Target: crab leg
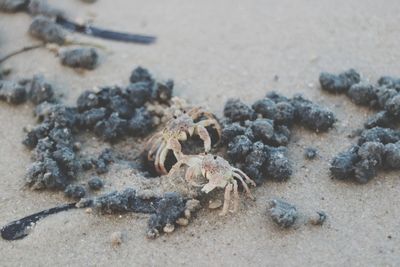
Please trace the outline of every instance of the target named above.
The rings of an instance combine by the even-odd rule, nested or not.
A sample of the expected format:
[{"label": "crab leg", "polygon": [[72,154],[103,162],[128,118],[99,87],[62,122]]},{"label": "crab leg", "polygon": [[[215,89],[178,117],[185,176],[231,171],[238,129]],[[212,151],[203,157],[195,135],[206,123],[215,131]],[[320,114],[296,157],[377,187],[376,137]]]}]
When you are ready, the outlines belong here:
[{"label": "crab leg", "polygon": [[157,151],[154,164],[155,166],[155,170],[156,168],[157,173],[161,174],[162,173],[159,167],[160,155],[160,154],[162,151],[166,146],[166,144],[164,143],[160,145]]},{"label": "crab leg", "polygon": [[202,116],[204,116],[209,119],[213,119],[215,118],[213,114],[204,110],[200,107],[195,107],[197,108],[194,108],[188,112],[188,115],[192,117],[194,120]]},{"label": "crab leg", "polygon": [[207,131],[205,127],[201,125],[197,125],[196,128],[196,132],[199,136],[204,142],[205,153],[211,150],[211,139],[208,132]]},{"label": "crab leg", "polygon": [[233,186],[234,200],[233,205],[234,203],[234,212],[237,212],[238,211],[239,201],[238,184],[236,180],[233,180]]},{"label": "crab leg", "polygon": [[[151,160],[150,158],[152,158],[152,155],[157,148],[157,146],[153,143],[156,138],[158,140],[154,143],[159,144],[161,142],[162,138],[162,134],[160,132],[155,134],[150,138],[148,139],[142,149],[142,152],[149,150],[149,146],[151,148],[149,152],[148,151],[148,159]],[[151,151],[153,152],[150,153],[150,151]]]},{"label": "crab leg", "polygon": [[153,143],[154,139],[162,137],[162,133],[160,132],[159,132],[155,134],[147,141],[146,140],[146,144],[145,147],[147,148]]},{"label": "crab leg", "polygon": [[250,199],[251,198],[253,200],[254,200],[254,196],[252,195],[248,186],[240,175],[236,173],[233,173],[233,176],[241,181],[242,184],[246,192]]},{"label": "crab leg", "polygon": [[197,187],[202,187],[199,184],[194,182],[193,179],[194,177],[198,176],[201,171],[199,167],[197,166],[192,166],[188,168],[185,175],[185,180],[191,185]]},{"label": "crab leg", "polygon": [[221,213],[219,214],[222,216],[226,215],[228,212],[229,207],[230,199],[231,192],[233,188],[233,186],[232,184],[228,184],[225,189],[224,198],[223,208]]},{"label": "crab leg", "polygon": [[174,174],[180,169],[182,165],[189,165],[190,161],[190,160],[189,156],[181,155],[178,160],[172,167],[169,173],[169,175],[173,175]]},{"label": "crab leg", "polygon": [[215,130],[217,131],[219,139],[220,137],[221,139],[221,130],[220,126],[216,120],[214,119],[206,119],[208,120],[204,120],[197,123],[197,125],[201,125],[201,126],[205,127],[213,125],[215,126]]},{"label": "crab leg", "polygon": [[185,160],[183,159],[181,160],[180,160],[172,166],[172,167],[169,172],[169,175],[172,176],[179,170],[182,165],[186,164]]},{"label": "crab leg", "polygon": [[169,172],[166,169],[164,164],[167,156],[167,154],[169,150],[168,146],[165,146],[162,150],[159,156],[158,167],[162,174],[166,174]]},{"label": "crab leg", "polygon": [[180,143],[177,139],[170,139],[168,142],[168,149],[171,149],[173,151],[174,155],[178,161],[182,156],[182,152],[181,154],[182,148],[182,147]]},{"label": "crab leg", "polygon": [[150,161],[154,160],[154,152],[160,147],[162,142],[163,142],[163,139],[158,139],[151,147],[149,151],[148,152],[148,160]]},{"label": "crab leg", "polygon": [[250,178],[242,171],[240,169],[234,168],[233,167],[233,171],[240,175],[240,176],[244,177],[245,180],[249,183],[254,186],[256,186],[256,183]]}]

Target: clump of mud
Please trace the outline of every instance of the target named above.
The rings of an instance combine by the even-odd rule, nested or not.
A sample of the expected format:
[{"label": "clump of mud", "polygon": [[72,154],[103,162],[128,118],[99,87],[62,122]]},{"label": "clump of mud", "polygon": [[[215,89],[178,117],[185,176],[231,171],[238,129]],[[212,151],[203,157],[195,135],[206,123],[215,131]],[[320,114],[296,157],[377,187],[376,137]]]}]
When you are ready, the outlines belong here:
[{"label": "clump of mud", "polygon": [[298,227],[301,224],[310,224],[316,226],[322,226],[325,222],[327,218],[327,214],[323,211],[319,210],[310,212],[303,211],[299,212],[296,206],[288,202],[284,201],[280,199],[273,199],[269,201],[267,209],[267,213],[274,223],[282,229],[292,228],[296,223]]},{"label": "clump of mud", "polygon": [[21,104],[28,100],[34,104],[37,105],[43,102],[55,102],[53,86],[44,79],[43,75],[34,75],[32,79],[23,79],[19,81],[13,81],[0,79],[0,99],[7,102],[11,104]]},{"label": "clump of mud", "polygon": [[[379,78],[376,84],[371,84],[360,79],[360,75],[354,69],[336,75],[334,74],[321,73],[320,78],[321,88],[327,92],[346,93],[349,98],[357,105],[366,106],[378,111],[378,113],[369,119],[365,124],[365,128],[382,127],[393,128],[397,126],[400,120],[400,79],[386,76]],[[338,91],[334,89],[334,84],[343,84],[344,82],[347,86]],[[359,78],[348,78],[349,74]]]},{"label": "clump of mud", "polygon": [[386,128],[377,127],[370,129],[366,129],[362,132],[358,141],[358,144],[339,154],[332,159],[330,170],[334,178],[342,180],[352,179],[360,183],[366,183],[376,176],[379,169],[390,170],[396,170],[400,169],[400,132]]},{"label": "clump of mud", "polygon": [[14,104],[20,104],[24,102],[25,102],[27,95],[26,90],[24,86],[17,82],[11,81],[0,80],[0,99],[9,103]]},{"label": "clump of mud", "polygon": [[5,12],[12,13],[22,11],[26,12],[33,16],[40,15],[51,17],[61,16],[64,15],[64,12],[51,6],[44,0],[0,0],[0,11]]},{"label": "clump of mud", "polygon": [[39,15],[33,19],[28,31],[31,36],[41,40],[46,43],[55,43],[59,45],[63,45],[67,42],[67,38],[68,32],[61,27],[61,26],[56,24],[52,19],[45,16]]},{"label": "clump of mud", "polygon": [[326,73],[321,73],[320,78],[321,88],[326,91],[336,93],[346,93],[349,98],[357,105],[369,107],[377,111],[377,113],[368,119],[364,125],[366,129],[361,132],[358,140],[358,144],[339,154],[332,159],[330,170],[333,177],[341,180],[352,179],[360,183],[366,183],[377,175],[378,170],[396,170],[400,169],[400,132],[395,130],[400,121],[400,79],[392,77],[384,76],[379,79],[375,85],[361,80],[360,75],[353,68],[337,75]]},{"label": "clump of mud", "polygon": [[20,11],[26,9],[29,3],[29,0],[0,0],[0,11],[7,12],[15,12]]},{"label": "clump of mud", "polygon": [[277,225],[283,228],[288,228],[292,226],[295,222],[298,216],[297,208],[293,205],[281,200],[277,199],[274,199],[270,201],[270,203],[269,212],[272,219]]},{"label": "clump of mud", "polygon": [[[104,87],[94,91],[86,91],[78,98],[76,107],[68,107],[55,101],[51,85],[44,81],[42,76],[35,76],[30,85],[29,96],[37,106],[35,110],[35,115],[41,124],[29,130],[26,138],[23,143],[33,150],[33,157],[35,161],[30,167],[27,176],[27,183],[34,189],[63,189],[74,181],[80,171],[94,169],[99,175],[108,172],[108,165],[114,161],[110,150],[103,151],[98,158],[82,159],[78,154],[78,150],[75,146],[76,137],[83,131],[90,131],[103,140],[114,143],[128,136],[137,137],[146,135],[155,128],[154,118],[158,116],[153,114],[144,105],[148,103],[159,105],[157,101],[159,94],[155,93],[161,83],[155,82],[151,77],[145,81],[139,81],[130,84],[126,87]],[[139,72],[137,68],[133,73]],[[168,102],[169,98],[163,100]]]},{"label": "clump of mud", "polygon": [[169,233],[173,232],[176,226],[186,226],[189,222],[192,213],[196,211],[199,207],[199,201],[192,199],[183,197],[180,193],[174,192],[168,192],[161,195],[152,194],[144,193],[146,192],[138,193],[134,188],[127,188],[122,191],[114,191],[97,197],[81,199],[77,204],[78,208],[92,207],[98,212],[110,214],[119,213],[134,212],[152,214],[149,218],[148,225],[147,236],[150,238],[156,238],[162,233]]},{"label": "clump of mud", "polygon": [[225,105],[224,110],[225,121],[223,121],[222,142],[227,148],[227,154],[232,162],[237,166],[242,169],[259,184],[268,179],[283,181],[289,178],[292,173],[291,163],[287,157],[287,146],[290,140],[291,131],[293,124],[298,124],[316,132],[323,132],[328,130],[332,127],[336,120],[334,114],[330,111],[298,95],[290,99],[273,92],[267,94],[265,98],[258,100],[251,106],[244,103],[238,99],[229,99]]},{"label": "clump of mud", "polygon": [[60,49],[59,53],[59,57],[62,64],[73,68],[78,68],[92,70],[98,65],[98,60],[99,56],[97,51],[95,48],[85,47],[79,47],[77,48],[68,48]]}]

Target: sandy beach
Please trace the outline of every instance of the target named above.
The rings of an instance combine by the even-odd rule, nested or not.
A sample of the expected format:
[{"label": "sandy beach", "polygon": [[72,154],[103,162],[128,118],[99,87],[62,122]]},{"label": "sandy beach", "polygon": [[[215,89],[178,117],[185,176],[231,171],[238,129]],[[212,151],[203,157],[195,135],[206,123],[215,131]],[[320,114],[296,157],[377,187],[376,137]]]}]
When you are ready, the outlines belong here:
[{"label": "sandy beach", "polygon": [[[175,79],[175,95],[188,99],[191,103],[206,106],[217,115],[222,116],[223,105],[228,98],[237,97],[250,104],[272,90],[288,96],[298,93],[332,110],[338,118],[334,128],[326,133],[318,134],[296,126],[289,146],[289,157],[293,163],[293,174],[287,182],[267,182],[253,190],[256,202],[243,199],[238,213],[220,217],[217,210],[202,209],[188,226],[154,240],[147,239],[145,233],[148,215],[130,214],[102,216],[75,210],[54,215],[39,222],[29,236],[22,240],[11,242],[0,240],[0,266],[322,266],[400,266],[400,185],[399,172],[379,172],[379,176],[364,185],[334,180],[329,177],[329,163],[333,156],[355,143],[348,135],[360,127],[373,111],[355,105],[344,95],[331,95],[320,90],[318,76],[321,71],[338,72],[351,68],[357,69],[365,80],[374,82],[382,75],[400,76],[400,56],[398,26],[400,22],[400,4],[396,1],[355,0],[351,1],[279,1],[273,0],[235,1],[188,1],[174,0],[166,2],[150,1],[99,0],[93,4],[63,0],[50,3],[62,9],[74,20],[92,20],[95,25],[122,31],[155,35],[158,39],[154,45],[147,46],[100,40],[75,34],[77,40],[94,42],[107,47],[101,54],[101,62],[97,69],[80,73],[61,65],[55,55],[44,49],[33,50],[8,60],[4,65],[13,69],[12,78],[18,79],[41,73],[53,84],[65,103],[73,105],[82,91],[102,85],[127,85],[131,70],[139,65],[148,68],[158,80]],[[23,126],[36,124],[31,103],[15,106],[0,101],[0,227],[11,221],[67,201],[62,192],[34,191],[24,188],[24,176],[31,161],[31,152],[20,143],[24,137]],[[26,33],[32,18],[24,13],[10,14],[0,13],[0,56],[21,47],[38,43]],[[277,227],[267,215],[267,201],[275,197],[286,200],[296,205],[300,214],[296,227],[284,230]],[[112,168],[104,177],[108,184],[122,187],[129,182],[129,175]],[[306,216],[318,210],[326,211],[328,218],[324,225],[315,227],[305,223]],[[319,152],[319,157],[311,162],[303,158],[304,147],[315,146]],[[111,245],[110,235],[117,231],[125,232],[126,238],[118,248]]]}]

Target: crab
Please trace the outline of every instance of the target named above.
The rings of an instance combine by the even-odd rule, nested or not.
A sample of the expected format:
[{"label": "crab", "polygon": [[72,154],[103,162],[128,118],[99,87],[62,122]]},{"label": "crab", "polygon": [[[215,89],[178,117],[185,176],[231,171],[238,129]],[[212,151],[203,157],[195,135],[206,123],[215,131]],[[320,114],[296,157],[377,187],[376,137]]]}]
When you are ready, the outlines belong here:
[{"label": "crab", "polygon": [[[237,212],[239,204],[238,180],[240,181],[248,197],[254,200],[254,198],[250,191],[248,184],[255,186],[257,184],[241,170],[230,165],[228,161],[219,156],[209,154],[195,155],[183,155],[181,154],[178,161],[171,169],[169,175],[174,175],[183,165],[187,165],[188,167],[185,174],[185,179],[190,185],[197,186],[202,186],[201,192],[210,193],[214,188],[225,188],[223,208],[220,215],[226,215],[229,210],[231,195],[232,190],[233,192],[233,212]],[[204,186],[198,184],[193,181],[194,178],[201,175],[209,181]]]},{"label": "crab", "polygon": [[[212,114],[203,110],[202,108],[193,108],[187,112],[183,111],[181,115],[175,115],[172,119],[168,121],[164,129],[151,137],[146,144],[148,151],[147,157],[149,161],[154,161],[155,170],[160,174],[167,174],[168,172],[164,165],[168,152],[168,151],[172,150],[176,158],[178,159],[182,149],[181,145],[179,141],[186,141],[189,136],[197,135],[204,141],[204,151],[207,152],[211,150],[211,138],[206,128],[206,127],[211,126],[216,130],[219,138],[221,137],[221,128],[218,122]],[[205,118],[202,120],[199,119]]]}]

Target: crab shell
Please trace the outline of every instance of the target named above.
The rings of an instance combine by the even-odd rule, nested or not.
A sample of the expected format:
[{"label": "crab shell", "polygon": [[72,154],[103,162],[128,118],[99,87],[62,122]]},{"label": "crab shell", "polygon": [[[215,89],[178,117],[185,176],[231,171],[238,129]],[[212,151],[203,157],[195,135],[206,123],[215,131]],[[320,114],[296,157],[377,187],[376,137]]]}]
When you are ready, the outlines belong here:
[{"label": "crab shell", "polygon": [[[188,112],[174,117],[169,121],[164,129],[160,132],[155,134],[147,143],[147,147],[151,146],[148,152],[148,161],[154,161],[156,171],[160,174],[168,174],[164,164],[169,150],[172,150],[178,161],[181,156],[182,147],[179,141],[186,141],[188,137],[197,134],[204,142],[204,149],[206,153],[211,150],[211,138],[205,127],[213,125],[217,131],[220,138],[221,132],[220,125],[211,113],[204,112],[200,109],[193,109]],[[193,121],[203,115],[207,118],[198,122]]]},{"label": "crab shell", "polygon": [[186,170],[185,178],[190,184],[194,185],[193,180],[196,176],[201,175],[209,181],[201,189],[203,192],[208,193],[216,188],[225,188],[223,209],[220,215],[225,215],[228,213],[232,190],[233,192],[233,196],[234,212],[238,211],[239,199],[238,184],[237,180],[239,180],[247,194],[251,199],[254,199],[247,184],[248,183],[254,186],[256,186],[255,182],[249,178],[246,174],[239,169],[232,167],[226,160],[221,157],[213,155],[198,155],[194,156],[184,156],[174,165],[170,172],[170,175],[174,174],[182,165],[187,165],[190,167]]}]

